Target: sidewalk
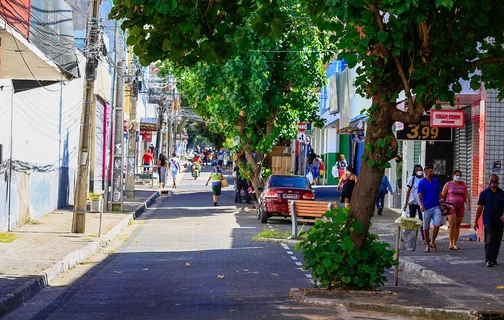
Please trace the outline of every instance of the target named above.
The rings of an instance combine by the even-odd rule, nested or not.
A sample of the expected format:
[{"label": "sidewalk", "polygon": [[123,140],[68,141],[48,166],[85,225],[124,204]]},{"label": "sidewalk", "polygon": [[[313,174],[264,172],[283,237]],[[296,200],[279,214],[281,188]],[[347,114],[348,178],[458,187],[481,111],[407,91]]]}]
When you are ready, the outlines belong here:
[{"label": "sidewalk", "polygon": [[73,213],[71,207],[54,211],[53,213],[44,216],[37,221],[32,222],[20,227],[9,233],[16,238],[10,243],[0,243],[0,306],[0,316],[4,313],[13,309],[36,294],[58,276],[86,259],[119,234],[123,228],[144,211],[146,206],[150,205],[159,195],[158,190],[137,190],[134,199],[130,200],[124,199],[123,213],[103,213],[101,238],[98,238],[99,220],[100,213],[87,213],[86,234],[75,234],[70,232],[72,223]]},{"label": "sidewalk", "polygon": [[[418,235],[416,251],[405,251],[403,245],[400,251],[399,287],[393,287],[393,271],[387,275],[389,282],[375,294],[368,292],[347,292],[337,291],[331,292],[291,289],[291,297],[301,303],[324,305],[335,305],[361,309],[381,311],[433,319],[504,319],[504,251],[502,250],[496,267],[486,268],[484,261],[484,243],[473,241],[458,241],[460,250],[449,250],[448,230],[440,230],[437,241],[438,252],[425,253],[422,238]],[[396,227],[394,222],[400,214],[390,209],[385,209],[382,216],[373,216],[371,232],[378,234],[381,240],[389,243],[395,248]],[[475,232],[471,229],[461,229],[461,238]]]}]

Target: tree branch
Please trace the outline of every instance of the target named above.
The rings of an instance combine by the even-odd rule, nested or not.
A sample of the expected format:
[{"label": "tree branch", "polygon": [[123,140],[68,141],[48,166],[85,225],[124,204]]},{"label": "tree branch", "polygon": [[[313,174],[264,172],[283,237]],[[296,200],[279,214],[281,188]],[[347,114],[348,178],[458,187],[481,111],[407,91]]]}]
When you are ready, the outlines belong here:
[{"label": "tree branch", "polygon": [[480,59],[470,62],[464,69],[464,71],[468,71],[473,69],[479,66],[487,64],[498,63],[504,63],[504,57],[490,57],[486,58]]},{"label": "tree branch", "polygon": [[420,121],[423,110],[423,106],[422,108],[418,108],[417,110],[412,110],[411,112],[407,112],[394,108],[392,112],[392,120],[396,122],[401,122],[405,124],[417,123]]},{"label": "tree branch", "polygon": [[[409,83],[407,79],[403,68],[397,56],[394,56],[393,59],[395,63],[400,77],[403,83],[405,92],[407,97],[410,108],[416,110],[415,106],[414,101],[412,97]],[[365,0],[373,14],[380,30],[385,31],[382,17],[379,12],[378,8],[373,4],[370,3],[369,0]]]}]

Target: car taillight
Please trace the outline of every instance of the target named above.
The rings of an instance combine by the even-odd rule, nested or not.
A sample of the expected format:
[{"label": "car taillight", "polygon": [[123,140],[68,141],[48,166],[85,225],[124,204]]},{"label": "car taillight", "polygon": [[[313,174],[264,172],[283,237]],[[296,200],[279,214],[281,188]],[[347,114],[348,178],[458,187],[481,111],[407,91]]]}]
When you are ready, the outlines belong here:
[{"label": "car taillight", "polygon": [[310,192],[306,192],[308,193],[303,194],[302,199],[307,200],[314,200],[315,198],[314,194]]},{"label": "car taillight", "polygon": [[273,191],[267,191],[265,195],[265,198],[279,198],[279,196],[277,192]]}]

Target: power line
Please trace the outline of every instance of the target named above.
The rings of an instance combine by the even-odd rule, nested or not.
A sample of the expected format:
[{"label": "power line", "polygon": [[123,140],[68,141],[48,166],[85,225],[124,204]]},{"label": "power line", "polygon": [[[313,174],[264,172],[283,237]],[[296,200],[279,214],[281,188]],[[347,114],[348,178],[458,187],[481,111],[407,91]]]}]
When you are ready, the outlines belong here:
[{"label": "power line", "polygon": [[[32,123],[32,128],[34,129],[46,137],[59,142],[59,138],[55,138],[48,135],[42,131],[37,128],[37,125],[33,125]],[[27,122],[31,124],[24,116],[17,111],[17,109],[14,111],[23,119]],[[29,117],[28,114],[27,116]]]}]

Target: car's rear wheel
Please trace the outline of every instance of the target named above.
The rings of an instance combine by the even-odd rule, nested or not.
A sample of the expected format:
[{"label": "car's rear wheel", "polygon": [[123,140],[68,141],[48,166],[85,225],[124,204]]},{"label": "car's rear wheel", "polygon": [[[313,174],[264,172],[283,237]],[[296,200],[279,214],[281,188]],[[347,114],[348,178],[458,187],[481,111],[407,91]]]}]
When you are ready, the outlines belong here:
[{"label": "car's rear wheel", "polygon": [[268,214],[265,210],[261,209],[260,212],[260,219],[261,223],[267,223],[268,218]]}]

